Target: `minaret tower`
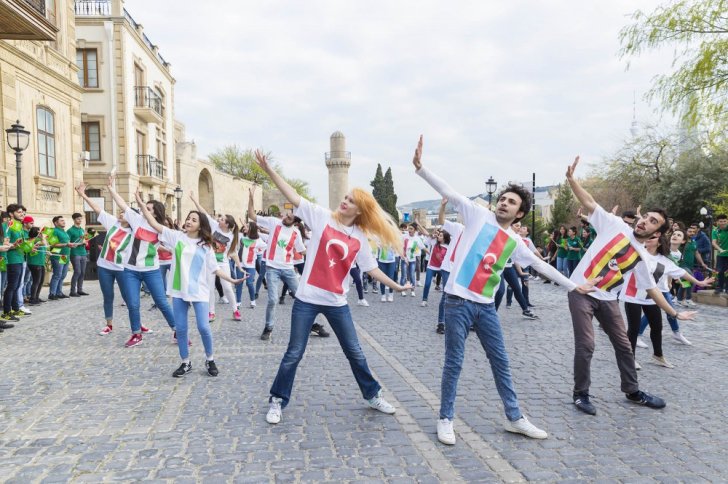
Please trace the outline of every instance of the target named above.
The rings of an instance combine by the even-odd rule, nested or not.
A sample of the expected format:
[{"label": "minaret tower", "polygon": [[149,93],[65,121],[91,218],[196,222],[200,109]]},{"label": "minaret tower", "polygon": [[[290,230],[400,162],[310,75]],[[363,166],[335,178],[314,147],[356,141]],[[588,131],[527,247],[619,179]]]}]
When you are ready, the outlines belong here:
[{"label": "minaret tower", "polygon": [[345,135],[339,131],[335,131],[330,138],[330,152],[325,153],[325,161],[329,175],[329,206],[332,211],[336,209],[339,205],[348,191],[348,172],[351,162],[351,153],[346,150]]}]

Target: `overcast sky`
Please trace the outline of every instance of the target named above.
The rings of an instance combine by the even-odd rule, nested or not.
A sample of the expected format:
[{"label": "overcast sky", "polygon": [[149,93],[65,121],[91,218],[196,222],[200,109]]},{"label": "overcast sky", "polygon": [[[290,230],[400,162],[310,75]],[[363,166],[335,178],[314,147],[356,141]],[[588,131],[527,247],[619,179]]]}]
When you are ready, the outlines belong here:
[{"label": "overcast sky", "polygon": [[641,99],[655,75],[669,70],[670,53],[648,54],[634,61],[627,72],[625,61],[618,58],[618,33],[637,4],[649,11],[660,3],[655,0],[592,2],[570,0],[489,2],[477,1],[380,1],[354,2],[326,0],[288,1],[252,1],[126,0],[126,7],[171,64],[175,79],[175,116],[187,125],[187,137],[196,141],[200,157],[228,144],[269,149],[288,175],[308,180],[318,201],[326,205],[328,197],[324,152],[329,151],[329,136],[338,129],[345,134],[352,158],[350,185],[368,188],[378,162],[392,167],[399,204],[437,196],[412,170],[411,157],[419,134],[426,136],[423,162],[467,195],[484,192],[484,181],[491,175],[499,182],[529,180],[535,170],[538,186],[561,182],[567,165],[578,153],[586,163],[594,163],[615,150],[628,135],[636,92],[638,122],[659,122],[658,114]]}]

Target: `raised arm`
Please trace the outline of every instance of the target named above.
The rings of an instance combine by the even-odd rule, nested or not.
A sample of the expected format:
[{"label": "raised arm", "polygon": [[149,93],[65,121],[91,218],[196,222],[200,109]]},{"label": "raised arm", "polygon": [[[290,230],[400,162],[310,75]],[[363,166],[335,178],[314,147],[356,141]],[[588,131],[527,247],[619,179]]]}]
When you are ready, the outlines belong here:
[{"label": "raised arm", "polygon": [[152,213],[147,209],[146,204],[143,200],[140,192],[138,188],[135,193],[135,198],[140,208],[141,213],[145,218],[151,227],[156,231],[161,234],[164,230],[165,226],[156,221]]},{"label": "raised arm", "polygon": [[209,217],[209,215],[207,211],[199,204],[199,202],[194,195],[194,191],[191,191],[189,195],[189,196],[191,200],[195,206],[197,211],[198,211],[204,215]]},{"label": "raised arm", "polygon": [[468,199],[454,190],[448,183],[432,173],[424,167],[421,160],[423,145],[423,137],[421,134],[413,158],[413,164],[416,170],[416,173],[420,176],[442,196],[450,201],[455,205],[459,207],[468,202]]},{"label": "raised arm", "polygon": [[438,214],[438,225],[443,225],[445,221],[445,214],[446,206],[448,202],[448,198],[442,198]]},{"label": "raised arm", "polygon": [[247,218],[255,222],[257,220],[257,216],[255,212],[254,205],[254,198],[255,184],[249,190],[249,196],[247,214]]},{"label": "raised arm", "polygon": [[[114,187],[114,176],[110,175],[108,181],[107,187],[112,197],[116,203],[120,207],[123,212],[129,209],[129,207],[125,200],[117,193]],[[145,205],[143,202],[141,205]]]},{"label": "raised arm", "polygon": [[299,206],[301,199],[300,195],[284,180],[282,176],[277,173],[268,163],[267,157],[260,150],[256,150],[255,155],[256,161],[261,168],[265,171],[286,199],[296,207]]},{"label": "raised arm", "polygon": [[574,176],[575,171],[580,159],[578,155],[572,164],[567,168],[566,177],[574,194],[589,215],[596,209],[597,204],[594,199],[579,183]]},{"label": "raised arm", "polygon": [[82,181],[75,189],[79,195],[92,209],[96,214],[100,214],[103,209],[90,199],[85,193],[87,185]]}]

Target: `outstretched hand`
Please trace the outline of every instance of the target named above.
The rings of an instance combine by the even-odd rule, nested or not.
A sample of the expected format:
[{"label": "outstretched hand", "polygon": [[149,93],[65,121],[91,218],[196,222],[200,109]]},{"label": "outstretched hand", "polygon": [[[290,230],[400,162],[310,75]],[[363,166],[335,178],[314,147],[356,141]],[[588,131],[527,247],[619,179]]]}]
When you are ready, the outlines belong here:
[{"label": "outstretched hand", "polygon": [[443,197],[441,201],[441,206],[446,206],[448,202],[448,199],[445,197]]},{"label": "outstretched hand", "polygon": [[144,205],[145,206],[144,202],[143,201],[141,191],[139,186],[137,186],[135,193],[135,198],[140,207]]},{"label": "outstretched hand", "polygon": [[676,319],[681,320],[694,320],[696,315],[697,315],[698,311],[681,311],[676,313]]},{"label": "outstretched hand", "polygon": [[584,284],[577,286],[574,290],[581,294],[586,294],[597,291],[594,287],[596,284],[602,280],[602,277],[599,277],[587,280]]},{"label": "outstretched hand", "polygon": [[267,172],[270,168],[268,162],[267,157],[261,150],[257,149],[256,149],[254,155],[255,153],[255,158],[256,162],[260,168]]},{"label": "outstretched hand", "polygon": [[113,190],[114,183],[115,179],[115,175],[109,175],[107,183],[107,187],[111,190]]},{"label": "outstretched hand", "polygon": [[580,156],[576,156],[576,157],[573,163],[567,168],[566,177],[568,179],[573,179],[574,173],[578,164],[580,160]]},{"label": "outstretched hand", "polygon": [[76,187],[75,188],[76,192],[81,196],[85,195],[86,186],[85,182],[81,181],[81,183]]},{"label": "outstretched hand", "polygon": [[420,135],[413,159],[413,166],[414,164],[416,170],[418,170],[422,168],[422,164],[421,160],[423,143],[423,137],[424,136]]}]

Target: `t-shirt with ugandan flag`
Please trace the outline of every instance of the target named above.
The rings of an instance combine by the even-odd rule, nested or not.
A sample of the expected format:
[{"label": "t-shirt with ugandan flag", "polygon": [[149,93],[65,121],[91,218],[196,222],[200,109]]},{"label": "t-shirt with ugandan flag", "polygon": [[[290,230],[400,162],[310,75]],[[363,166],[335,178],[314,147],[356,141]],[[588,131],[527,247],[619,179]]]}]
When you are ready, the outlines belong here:
[{"label": "t-shirt with ugandan flag", "polygon": [[255,268],[255,265],[258,249],[262,249],[266,247],[266,243],[261,238],[255,239],[251,239],[247,237],[241,237],[239,243],[241,248],[240,257],[241,264],[246,268]]},{"label": "t-shirt with ugandan flag", "polygon": [[603,278],[594,286],[595,290],[588,294],[598,300],[616,300],[628,274],[634,270],[636,288],[646,290],[657,287],[644,262],[648,258],[649,254],[642,243],[635,238],[632,227],[623,222],[621,218],[607,212],[599,205],[589,216],[589,222],[597,230],[597,236],[569,278],[578,285],[584,284],[587,280],[599,277]]},{"label": "t-shirt with ugandan flag", "polygon": [[122,262],[124,267],[134,271],[142,272],[155,270],[159,268],[159,263],[157,251],[159,240],[158,233],[151,227],[143,216],[130,208],[127,208],[124,215],[131,228],[132,238],[122,253]]},{"label": "t-shirt with ugandan flag", "polygon": [[172,248],[173,257],[170,272],[168,276],[167,293],[171,297],[181,299],[188,302],[208,302],[211,290],[210,282],[215,279],[209,276],[218,270],[218,263],[211,247],[199,244],[200,239],[192,239],[182,232],[165,227],[159,237],[160,241],[166,246]]},{"label": "t-shirt with ugandan flag", "polygon": [[452,263],[454,259],[455,248],[456,248],[461,238],[464,227],[462,224],[446,220],[441,228],[450,234],[450,238],[451,242],[448,247],[442,263],[440,269],[449,272],[452,270]]},{"label": "t-shirt with ugandan flag", "polygon": [[269,231],[266,254],[266,263],[267,267],[284,270],[293,268],[294,260],[294,251],[302,252],[307,250],[302,241],[302,237],[298,229],[293,226],[285,226],[280,219],[273,217],[269,217],[257,216],[256,221],[259,226]]},{"label": "t-shirt with ugandan flag", "polygon": [[[669,280],[683,277],[687,272],[675,264],[673,260],[662,255],[655,255],[649,254],[645,261],[648,269],[659,290],[664,293],[669,291]],[[620,299],[627,302],[643,305],[656,305],[655,301],[648,296],[645,290],[638,289],[636,282],[635,272],[633,271],[626,275],[624,288],[620,294]]]},{"label": "t-shirt with ugandan flag", "polygon": [[375,269],[378,265],[369,248],[367,237],[358,226],[346,227],[335,221],[329,210],[302,199],[295,212],[311,229],[311,236],[305,264],[296,295],[297,299],[312,304],[341,307],[347,304],[346,295],[350,286],[350,269],[356,261],[363,273]]},{"label": "t-shirt with ugandan flag", "polygon": [[122,254],[125,249],[131,240],[131,234],[129,229],[122,227],[117,218],[102,210],[98,216],[98,222],[104,227],[107,232],[99,255],[97,261],[97,266],[102,267],[108,270],[119,271],[123,271],[123,265]]}]

